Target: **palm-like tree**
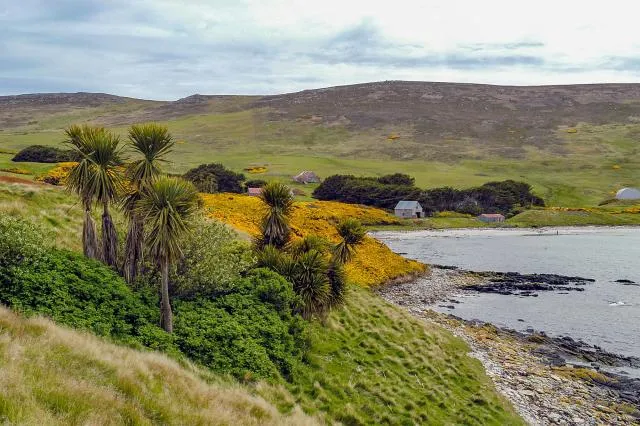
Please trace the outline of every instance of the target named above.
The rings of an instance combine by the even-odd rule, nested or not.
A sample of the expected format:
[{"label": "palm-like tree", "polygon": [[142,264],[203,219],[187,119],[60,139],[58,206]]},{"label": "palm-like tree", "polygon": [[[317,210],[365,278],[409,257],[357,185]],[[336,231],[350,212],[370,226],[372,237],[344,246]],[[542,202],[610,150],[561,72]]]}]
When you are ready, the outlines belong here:
[{"label": "palm-like tree", "polygon": [[350,261],[355,253],[355,248],[363,241],[366,234],[366,231],[358,220],[350,218],[342,221],[336,227],[341,240],[334,248],[334,255],[337,261],[344,264]]},{"label": "palm-like tree", "polygon": [[104,131],[103,128],[92,127],[85,125],[82,126],[74,125],[64,130],[67,138],[64,143],[69,144],[76,153],[79,159],[78,163],[71,171],[66,180],[66,185],[68,189],[74,192],[80,197],[84,211],[82,241],[84,255],[90,258],[96,259],[100,257],[98,242],[95,223],[92,216],[93,198],[89,187],[91,171],[91,164],[90,156],[93,151],[89,141],[94,139],[96,134]]},{"label": "palm-like tree", "polygon": [[311,319],[314,315],[319,316],[323,316],[328,309],[331,299],[331,287],[327,273],[328,269],[328,263],[325,254],[314,249],[312,249],[295,257],[291,270],[291,275],[287,278],[291,280],[293,284],[295,292],[299,295],[302,300],[302,307],[301,313],[304,319]]},{"label": "palm-like tree", "polygon": [[161,164],[167,161],[165,157],[171,152],[174,142],[166,127],[155,124],[133,125],[129,131],[129,146],[141,157],[129,163],[127,170],[127,176],[130,182],[129,191],[124,200],[124,209],[129,221],[129,227],[126,239],[123,272],[124,278],[130,283],[136,278],[143,255],[144,224],[140,217],[136,212],[136,205],[143,193],[149,189],[153,182],[162,173]]},{"label": "palm-like tree", "polygon": [[90,196],[103,206],[102,220],[102,259],[105,264],[115,267],[117,263],[117,232],[109,209],[110,205],[116,201],[122,192],[123,182],[121,173],[118,169],[123,163],[119,137],[107,131],[101,131],[91,132],[85,135],[86,144],[92,149],[91,153],[85,157],[88,159],[88,182],[87,191]]},{"label": "palm-like tree", "polygon": [[179,178],[171,177],[160,177],[153,182],[148,191],[144,191],[141,198],[136,204],[136,212],[148,226],[147,247],[157,263],[161,273],[161,325],[170,334],[173,330],[173,324],[172,311],[169,296],[169,268],[172,263],[179,259],[182,253],[181,244],[183,238],[190,229],[192,219],[200,205],[197,190],[191,183]]},{"label": "palm-like tree", "polygon": [[289,240],[290,234],[289,216],[293,206],[293,196],[289,188],[284,184],[277,182],[272,182],[263,187],[261,195],[261,199],[267,206],[267,211],[263,219],[261,226],[261,234],[257,241],[258,248],[271,245],[278,249],[282,249],[286,245]]}]

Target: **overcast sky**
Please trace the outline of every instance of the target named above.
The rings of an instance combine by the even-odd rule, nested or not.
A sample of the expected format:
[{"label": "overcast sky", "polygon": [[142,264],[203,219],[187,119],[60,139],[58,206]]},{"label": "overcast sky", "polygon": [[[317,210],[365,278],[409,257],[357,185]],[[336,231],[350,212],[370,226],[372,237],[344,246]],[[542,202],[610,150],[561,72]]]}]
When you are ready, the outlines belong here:
[{"label": "overcast sky", "polygon": [[522,85],[609,82],[640,82],[640,6],[637,0],[578,1],[456,0],[319,0],[0,0],[0,94],[90,91],[153,99],[175,99],[193,94],[273,94],[335,85],[384,80],[448,81]]}]

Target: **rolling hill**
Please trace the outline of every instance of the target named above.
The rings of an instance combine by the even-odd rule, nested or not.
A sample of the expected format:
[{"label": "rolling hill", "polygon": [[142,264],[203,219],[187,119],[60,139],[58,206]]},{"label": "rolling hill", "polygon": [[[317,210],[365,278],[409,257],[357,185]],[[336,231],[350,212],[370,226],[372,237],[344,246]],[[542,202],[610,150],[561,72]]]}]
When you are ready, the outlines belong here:
[{"label": "rolling hill", "polygon": [[[640,133],[640,84],[607,84],[560,86],[514,87],[469,84],[390,81],[319,89],[273,96],[217,96],[195,95],[175,101],[148,101],[101,94],[38,94],[0,97],[0,150],[10,152],[31,144],[58,144],[62,138],[62,129],[72,123],[87,122],[105,125],[124,135],[129,124],[145,121],[158,121],[167,124],[178,140],[174,171],[182,171],[201,163],[219,161],[238,170],[254,165],[267,165],[267,177],[285,178],[302,169],[311,169],[324,176],[335,173],[378,175],[399,171],[414,175],[418,184],[424,187],[448,185],[458,187],[477,185],[487,181],[510,178],[529,182],[551,205],[590,206],[608,198],[620,187],[640,184],[638,152]],[[9,154],[3,154],[0,165],[7,163]]]}]

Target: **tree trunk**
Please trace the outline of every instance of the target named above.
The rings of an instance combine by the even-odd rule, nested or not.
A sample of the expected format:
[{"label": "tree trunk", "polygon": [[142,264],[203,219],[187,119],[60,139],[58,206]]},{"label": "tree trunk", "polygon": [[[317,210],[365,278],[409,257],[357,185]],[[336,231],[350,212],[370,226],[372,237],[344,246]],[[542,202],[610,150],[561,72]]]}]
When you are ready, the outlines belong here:
[{"label": "tree trunk", "polygon": [[138,275],[140,270],[140,264],[142,260],[143,250],[144,226],[142,221],[138,215],[134,213],[131,218],[130,221],[128,233],[126,239],[125,254],[125,258],[123,266],[123,276],[128,283],[132,283]]},{"label": "tree trunk", "polygon": [[102,252],[103,262],[108,265],[113,267],[117,267],[117,232],[109,212],[108,203],[103,203],[102,226]]},{"label": "tree trunk", "polygon": [[169,298],[169,262],[165,259],[162,260],[161,269],[162,278],[161,283],[161,325],[164,330],[169,333],[173,333],[173,324],[172,311]]},{"label": "tree trunk", "polygon": [[84,215],[82,239],[83,248],[83,252],[86,257],[94,259],[98,259],[99,257],[98,243],[96,231],[95,223],[91,214],[91,203],[85,203],[84,208]]}]

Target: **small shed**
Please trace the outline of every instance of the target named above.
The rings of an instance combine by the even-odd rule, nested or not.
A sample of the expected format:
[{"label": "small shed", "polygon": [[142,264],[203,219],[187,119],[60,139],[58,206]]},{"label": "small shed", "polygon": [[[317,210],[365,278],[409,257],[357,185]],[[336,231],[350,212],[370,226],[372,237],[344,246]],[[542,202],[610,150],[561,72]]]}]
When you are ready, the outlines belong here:
[{"label": "small shed", "polygon": [[398,202],[394,209],[395,216],[401,218],[419,218],[423,217],[423,209],[421,205],[416,201],[407,201],[403,200]]},{"label": "small shed", "polygon": [[248,187],[247,190],[248,195],[253,196],[260,196],[262,192],[262,188],[260,187]]},{"label": "small shed", "polygon": [[303,171],[297,175],[293,177],[293,180],[298,183],[306,184],[313,183],[320,183],[320,179],[319,176],[312,171]]},{"label": "small shed", "polygon": [[618,191],[615,198],[619,200],[636,200],[640,199],[640,190],[639,190],[635,188],[631,188],[627,187],[628,188],[623,188]]},{"label": "small shed", "polygon": [[478,219],[483,222],[493,222],[491,223],[500,222],[504,222],[505,220],[505,216],[501,214],[482,214],[478,216]]}]

